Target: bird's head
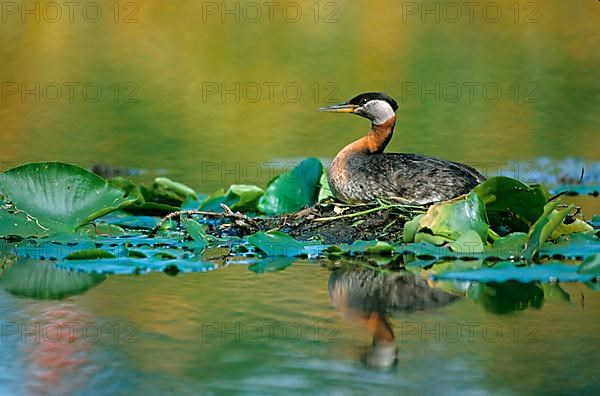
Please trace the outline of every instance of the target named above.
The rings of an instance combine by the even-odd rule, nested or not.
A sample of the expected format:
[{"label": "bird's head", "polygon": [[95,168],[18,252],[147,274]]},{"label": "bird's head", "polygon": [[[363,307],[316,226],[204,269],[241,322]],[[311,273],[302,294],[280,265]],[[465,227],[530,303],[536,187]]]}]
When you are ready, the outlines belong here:
[{"label": "bird's head", "polygon": [[343,103],[320,108],[319,111],[330,112],[339,112],[356,114],[371,120],[374,125],[381,125],[395,116],[395,112],[398,108],[397,102],[385,93],[377,92],[368,92],[356,96],[348,101]]}]

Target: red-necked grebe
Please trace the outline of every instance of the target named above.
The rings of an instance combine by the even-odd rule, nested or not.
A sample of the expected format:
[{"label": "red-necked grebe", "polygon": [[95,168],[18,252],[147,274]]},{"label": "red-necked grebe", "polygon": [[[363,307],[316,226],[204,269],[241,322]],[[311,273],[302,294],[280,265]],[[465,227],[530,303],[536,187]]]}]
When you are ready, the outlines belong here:
[{"label": "red-necked grebe", "polygon": [[343,148],[335,157],[329,169],[328,180],[332,193],[338,200],[349,203],[369,202],[377,198],[387,198],[407,203],[425,204],[450,199],[467,193],[486,178],[472,168],[463,164],[417,154],[397,153],[383,153],[392,136],[396,119],[395,111],[399,108],[396,101],[384,93],[371,92],[361,94],[344,103],[321,108],[320,111],[350,113],[359,115],[370,120],[372,124],[368,134]]}]

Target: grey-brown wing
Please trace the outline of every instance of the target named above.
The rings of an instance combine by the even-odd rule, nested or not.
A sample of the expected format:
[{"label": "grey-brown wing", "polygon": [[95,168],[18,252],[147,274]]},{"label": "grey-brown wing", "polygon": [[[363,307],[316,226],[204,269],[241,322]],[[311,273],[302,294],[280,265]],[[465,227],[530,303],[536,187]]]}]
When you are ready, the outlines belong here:
[{"label": "grey-brown wing", "polygon": [[371,172],[377,173],[378,182],[385,186],[387,196],[394,196],[414,202],[426,203],[453,198],[468,192],[485,178],[474,169],[466,165],[417,154],[384,153],[372,156],[370,161],[371,165]]}]

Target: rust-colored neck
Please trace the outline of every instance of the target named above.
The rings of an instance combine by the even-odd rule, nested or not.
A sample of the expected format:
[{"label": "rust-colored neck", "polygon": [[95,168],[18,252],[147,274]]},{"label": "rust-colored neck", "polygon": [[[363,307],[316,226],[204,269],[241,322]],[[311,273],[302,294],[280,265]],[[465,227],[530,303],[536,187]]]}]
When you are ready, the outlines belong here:
[{"label": "rust-colored neck", "polygon": [[343,151],[360,152],[367,154],[375,154],[383,152],[383,151],[391,139],[394,129],[396,118],[394,116],[382,124],[378,125],[373,125],[367,135],[345,147]]}]

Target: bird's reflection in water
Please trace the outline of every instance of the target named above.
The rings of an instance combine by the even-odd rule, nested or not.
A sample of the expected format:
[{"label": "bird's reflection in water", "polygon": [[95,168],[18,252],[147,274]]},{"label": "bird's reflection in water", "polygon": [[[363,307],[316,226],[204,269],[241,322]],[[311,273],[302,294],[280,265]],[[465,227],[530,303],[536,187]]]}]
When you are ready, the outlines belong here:
[{"label": "bird's reflection in water", "polygon": [[329,280],[329,293],[333,304],[345,319],[365,329],[373,339],[372,344],[360,359],[370,368],[384,369],[394,366],[397,362],[397,349],[394,332],[388,316],[395,312],[410,312],[444,306],[458,300],[460,297],[435,288],[431,287],[426,280],[421,279],[410,273],[385,273],[375,270],[357,267],[346,266],[333,271]]}]

